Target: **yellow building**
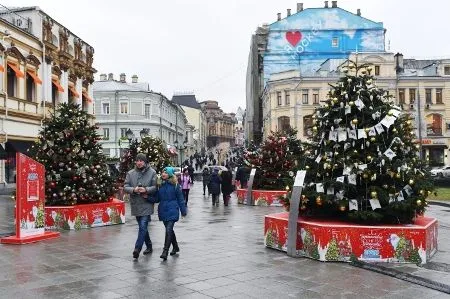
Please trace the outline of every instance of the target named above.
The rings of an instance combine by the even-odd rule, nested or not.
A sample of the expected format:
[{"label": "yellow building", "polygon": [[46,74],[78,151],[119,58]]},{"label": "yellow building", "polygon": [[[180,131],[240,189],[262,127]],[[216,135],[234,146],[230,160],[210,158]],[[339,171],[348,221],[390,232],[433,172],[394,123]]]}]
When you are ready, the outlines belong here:
[{"label": "yellow building", "polygon": [[[395,97],[395,101],[403,107],[404,111],[411,114],[415,119],[417,131],[417,141],[422,144],[424,158],[429,159],[430,166],[445,165],[450,164],[448,148],[450,141],[450,59],[428,60],[403,59],[403,54],[383,53],[365,53],[351,54],[349,59],[359,64],[368,63],[373,64],[373,73],[377,78],[377,86],[386,90]],[[298,130],[298,138],[305,140],[312,134],[308,129],[312,121],[311,115],[326,97],[330,88],[329,84],[333,84],[344,74],[339,71],[341,67],[347,65],[347,60],[339,59],[329,59],[323,63],[314,76],[303,77],[299,71],[286,71],[271,75],[263,93],[263,134],[265,139],[271,131],[283,130],[291,126]]]},{"label": "yellow building", "polygon": [[0,95],[0,182],[4,186],[15,181],[15,152],[26,152],[37,137],[42,121],[57,104],[63,102],[74,101],[79,104],[83,110],[92,113],[92,90],[91,85],[94,80],[93,75],[96,71],[92,66],[94,49],[84,42],[65,27],[50,17],[37,7],[28,7],[24,8],[5,9],[0,16],[0,50],[1,54],[0,71],[0,90],[4,91]]},{"label": "yellow building", "polygon": [[217,146],[222,143],[229,143],[230,147],[235,145],[235,129],[236,119],[234,113],[224,113],[219,106],[217,101],[205,101],[200,103],[205,114],[207,122],[207,148],[212,148]]}]

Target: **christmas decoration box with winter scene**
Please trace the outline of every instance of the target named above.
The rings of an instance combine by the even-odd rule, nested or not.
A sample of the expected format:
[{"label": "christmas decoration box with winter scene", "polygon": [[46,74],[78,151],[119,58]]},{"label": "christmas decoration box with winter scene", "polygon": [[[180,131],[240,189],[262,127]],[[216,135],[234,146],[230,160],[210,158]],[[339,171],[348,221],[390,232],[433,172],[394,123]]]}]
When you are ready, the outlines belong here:
[{"label": "christmas decoration box with winter scene", "polygon": [[46,221],[46,227],[52,229],[79,230],[79,229],[97,227],[106,226],[125,223],[125,207],[124,202],[114,198],[112,201],[101,203],[67,206],[57,206],[45,207]]},{"label": "christmas decoration box with winter scene", "polygon": [[[372,226],[355,224],[337,221],[332,221],[297,218],[297,234],[296,251],[298,256],[306,257],[322,261],[337,261],[348,262],[354,259],[363,261],[408,263],[425,264],[434,254],[437,250],[438,224],[437,219],[420,216],[416,218],[413,224],[405,225],[376,225]],[[265,216],[264,234],[265,238],[265,246],[271,248],[287,252],[288,221],[289,213],[278,213]]]},{"label": "christmas decoration box with winter scene", "polygon": [[[282,190],[252,190],[252,197],[254,200],[254,205],[259,206],[283,206],[279,198],[286,195],[288,191]],[[246,204],[246,199],[247,189],[236,189],[236,193],[239,204]]]}]

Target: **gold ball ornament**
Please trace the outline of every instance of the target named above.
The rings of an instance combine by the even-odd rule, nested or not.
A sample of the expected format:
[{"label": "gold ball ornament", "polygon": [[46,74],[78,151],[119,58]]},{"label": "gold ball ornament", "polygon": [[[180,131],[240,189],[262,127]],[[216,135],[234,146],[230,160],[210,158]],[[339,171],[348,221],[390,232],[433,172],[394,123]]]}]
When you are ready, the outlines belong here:
[{"label": "gold ball ornament", "polygon": [[290,188],[289,187],[289,186],[286,186],[285,188],[288,192]]},{"label": "gold ball ornament", "polygon": [[346,210],[346,206],[342,205],[339,207],[339,209],[341,212],[345,212]]},{"label": "gold ball ornament", "polygon": [[377,198],[377,192],[375,191],[373,191],[370,193],[371,197],[372,198]]},{"label": "gold ball ornament", "polygon": [[409,119],[406,123],[407,125],[411,125],[412,123],[411,119],[410,121]]},{"label": "gold ball ornament", "polygon": [[366,128],[364,129],[367,134],[370,130],[370,128]]},{"label": "gold ball ornament", "polygon": [[408,183],[411,185],[412,185],[416,182],[412,179],[410,179]]},{"label": "gold ball ornament", "polygon": [[389,112],[388,110],[388,115],[391,116],[393,115],[393,111],[391,109]]},{"label": "gold ball ornament", "polygon": [[332,100],[333,103],[337,103],[338,102],[338,98],[334,97]]},{"label": "gold ball ornament", "polygon": [[370,140],[371,142],[375,142],[376,140],[376,138],[375,137],[371,137]]},{"label": "gold ball ornament", "polygon": [[432,191],[429,191],[427,192],[428,194],[429,197],[432,193]]},{"label": "gold ball ornament", "polygon": [[385,183],[382,187],[385,189],[388,189],[388,185],[386,184]]},{"label": "gold ball ornament", "polygon": [[400,177],[401,179],[401,174],[400,173],[396,173],[395,177],[399,179]]},{"label": "gold ball ornament", "polygon": [[316,199],[316,204],[320,206],[323,204],[322,200],[320,196],[319,195]]},{"label": "gold ball ornament", "polygon": [[355,105],[354,104],[353,100],[352,102],[351,100],[348,104],[351,106]]},{"label": "gold ball ornament", "polygon": [[397,129],[395,128],[393,128],[392,132],[396,133],[397,131]]},{"label": "gold ball ornament", "polygon": [[305,167],[306,170],[309,170],[310,168],[307,164]]},{"label": "gold ball ornament", "polygon": [[417,206],[421,206],[422,204],[422,202],[419,198],[416,202]]},{"label": "gold ball ornament", "polygon": [[363,173],[363,175],[362,175],[364,179],[367,179],[368,178],[368,174],[367,173]]},{"label": "gold ball ornament", "polygon": [[420,190],[419,193],[419,194],[424,195],[425,193],[425,191],[424,190]]},{"label": "gold ball ornament", "polygon": [[318,130],[317,126],[314,126],[313,129],[314,132],[317,132]]},{"label": "gold ball ornament", "polygon": [[352,123],[356,125],[357,123],[358,125],[358,118],[357,120],[356,118],[352,120]]},{"label": "gold ball ornament", "polygon": [[372,160],[372,156],[368,155],[367,158],[367,160]]}]

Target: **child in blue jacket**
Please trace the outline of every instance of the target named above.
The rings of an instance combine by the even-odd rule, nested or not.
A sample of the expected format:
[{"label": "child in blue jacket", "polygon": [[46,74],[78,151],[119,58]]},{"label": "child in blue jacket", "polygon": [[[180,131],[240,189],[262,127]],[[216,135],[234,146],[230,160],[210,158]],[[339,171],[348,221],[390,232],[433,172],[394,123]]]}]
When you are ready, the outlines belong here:
[{"label": "child in blue jacket", "polygon": [[174,225],[179,219],[179,215],[181,211],[182,216],[186,216],[187,212],[185,201],[182,192],[181,187],[178,183],[177,178],[174,174],[174,167],[165,167],[161,176],[162,181],[160,186],[154,199],[154,201],[159,203],[158,208],[159,221],[163,221],[166,231],[163,251],[160,257],[165,261],[167,258],[169,249],[171,244],[174,245],[169,255],[174,255],[180,251],[174,231]]}]

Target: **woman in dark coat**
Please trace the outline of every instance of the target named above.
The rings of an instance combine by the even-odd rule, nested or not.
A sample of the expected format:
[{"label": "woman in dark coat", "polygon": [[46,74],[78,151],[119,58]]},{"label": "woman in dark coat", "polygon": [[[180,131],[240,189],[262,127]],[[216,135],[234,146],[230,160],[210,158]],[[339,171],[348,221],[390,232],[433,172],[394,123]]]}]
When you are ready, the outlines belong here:
[{"label": "woman in dark coat", "polygon": [[229,200],[231,196],[230,196],[233,191],[232,184],[232,175],[230,171],[222,171],[221,176],[220,174],[221,179],[221,183],[223,196],[224,204],[226,206],[228,206]]},{"label": "woman in dark coat", "polygon": [[159,202],[158,211],[159,220],[163,221],[166,231],[164,246],[163,251],[160,257],[165,261],[167,258],[169,249],[171,244],[174,245],[169,255],[174,255],[179,252],[179,248],[174,230],[173,230],[175,222],[179,221],[179,215],[181,211],[182,216],[186,216],[187,212],[185,201],[181,190],[181,186],[177,183],[177,178],[174,174],[174,169],[171,167],[165,167],[161,176],[162,180],[161,184],[156,195],[155,202]]},{"label": "woman in dark coat", "polygon": [[218,206],[219,204],[219,200],[220,190],[221,180],[218,174],[218,168],[214,168],[214,169],[211,175],[208,186],[209,193],[212,195],[212,202],[213,206],[216,205]]}]

